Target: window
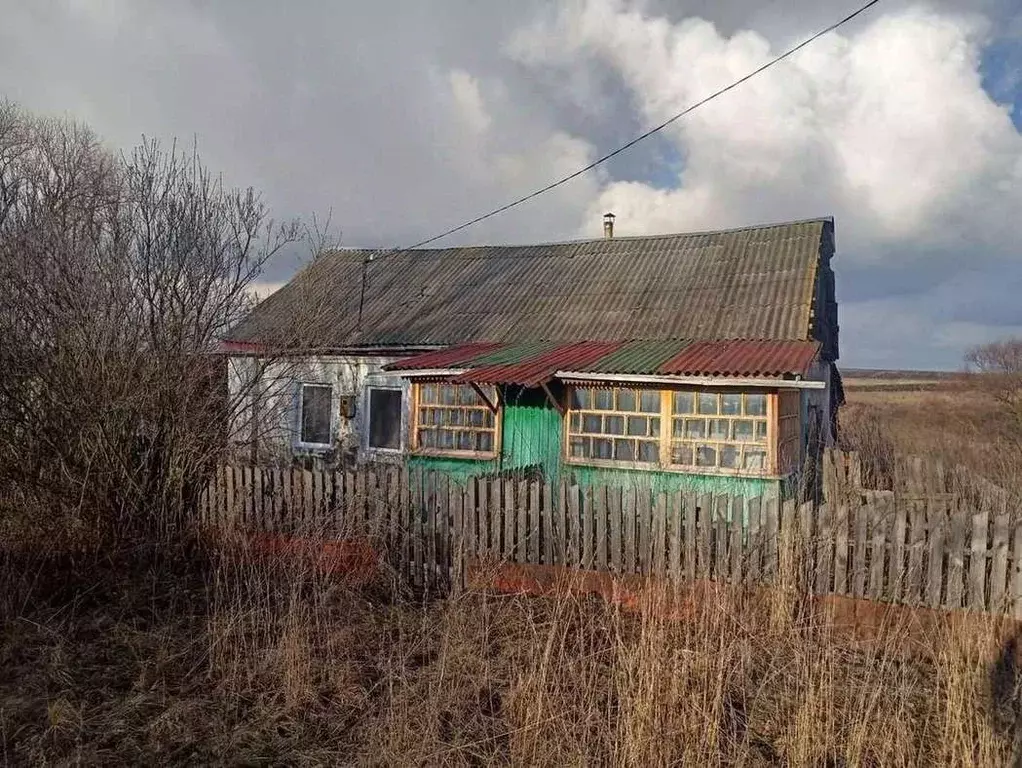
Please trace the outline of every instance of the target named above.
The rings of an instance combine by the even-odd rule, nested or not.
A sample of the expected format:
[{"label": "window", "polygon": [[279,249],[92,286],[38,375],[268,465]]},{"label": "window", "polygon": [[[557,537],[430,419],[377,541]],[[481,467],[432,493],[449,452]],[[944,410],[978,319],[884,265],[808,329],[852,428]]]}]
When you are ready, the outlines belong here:
[{"label": "window", "polygon": [[801,445],[801,439],[799,426],[800,420],[800,396],[798,392],[782,392],[778,398],[778,468],[781,473],[792,472],[798,468]]},{"label": "window", "polygon": [[369,428],[368,444],[371,449],[400,450],[401,446],[401,429],[402,395],[401,391],[396,389],[376,388],[369,388]]},{"label": "window", "polygon": [[[491,456],[495,453],[497,444],[497,419],[494,413],[472,386],[461,384],[430,383],[417,385],[417,400],[415,418],[415,447],[420,450],[448,453]],[[491,390],[486,394],[492,404],[496,400],[495,393]]]},{"label": "window", "polygon": [[767,469],[767,394],[694,392],[678,391],[671,393],[671,431],[669,464],[679,467],[712,468],[758,472]]},{"label": "window", "polygon": [[576,459],[589,459],[652,464],[659,460],[661,393],[654,390],[577,388],[573,390],[568,421],[568,457]]},{"label": "window", "polygon": [[316,445],[329,445],[331,440],[332,386],[324,384],[301,384],[300,389],[300,412],[299,416],[300,432],[300,441],[305,444]]}]

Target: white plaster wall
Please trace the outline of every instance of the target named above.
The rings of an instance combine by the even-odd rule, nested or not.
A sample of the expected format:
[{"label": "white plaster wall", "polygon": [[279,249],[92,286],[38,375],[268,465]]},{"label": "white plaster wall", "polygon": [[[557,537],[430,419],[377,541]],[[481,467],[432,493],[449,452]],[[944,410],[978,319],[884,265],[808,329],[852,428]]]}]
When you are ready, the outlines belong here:
[{"label": "white plaster wall", "polygon": [[[381,367],[399,358],[380,356],[321,356],[296,360],[267,361],[252,357],[233,357],[228,360],[229,383],[232,399],[239,403],[232,431],[235,443],[248,449],[257,442],[261,459],[286,461],[295,456],[311,456],[333,464],[372,459],[398,458],[400,451],[373,451],[368,445],[369,390],[374,386],[402,391],[401,448],[407,446],[410,382],[397,375],[383,371]],[[299,417],[300,384],[326,384],[332,387],[331,443],[328,448],[304,445],[300,442]],[[341,417],[339,400],[343,397],[354,397],[355,411],[353,418]]]}]

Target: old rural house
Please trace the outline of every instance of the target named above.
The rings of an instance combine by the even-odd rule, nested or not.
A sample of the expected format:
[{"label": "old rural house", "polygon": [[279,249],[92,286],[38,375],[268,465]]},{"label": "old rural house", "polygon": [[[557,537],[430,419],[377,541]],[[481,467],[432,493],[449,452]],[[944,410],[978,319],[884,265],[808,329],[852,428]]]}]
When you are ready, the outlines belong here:
[{"label": "old rural house", "polygon": [[811,454],[833,441],[842,393],[838,369],[838,325],[833,271],[834,220],[819,219],[718,231],[637,237],[613,237],[613,218],[606,218],[604,239],[541,245],[466,247],[395,252],[340,250],[324,253],[252,312],[227,342],[233,392],[244,395],[234,437],[267,458],[341,465],[371,461],[394,461],[443,470],[458,478],[498,472],[539,472],[554,480],[567,472],[579,484],[650,483],[660,487],[723,490],[744,495],[785,494]]}]

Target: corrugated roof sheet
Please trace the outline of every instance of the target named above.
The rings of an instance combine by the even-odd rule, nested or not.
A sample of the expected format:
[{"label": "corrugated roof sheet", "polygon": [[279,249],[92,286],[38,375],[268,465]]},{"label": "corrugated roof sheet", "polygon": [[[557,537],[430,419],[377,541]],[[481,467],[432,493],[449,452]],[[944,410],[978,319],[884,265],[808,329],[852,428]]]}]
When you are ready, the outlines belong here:
[{"label": "corrugated roof sheet", "polygon": [[[641,341],[619,342],[580,342],[564,345],[507,345],[493,349],[481,350],[478,344],[461,346],[446,350],[452,363],[449,367],[465,371],[453,377],[452,381],[536,386],[551,379],[557,372],[619,374],[776,378],[806,375],[819,354],[820,344],[816,342],[782,342],[765,340],[687,341],[671,340],[656,342]],[[388,370],[406,371],[439,369],[445,366],[438,364],[440,352],[430,352],[410,357],[387,366]]]},{"label": "corrugated roof sheet", "polygon": [[812,307],[821,258],[829,259],[833,222],[828,218],[715,232],[618,238],[543,245],[450,248],[395,252],[344,250],[324,253],[285,286],[261,303],[231,335],[233,341],[262,341],[322,348],[542,341],[554,342],[740,338],[798,340],[812,339]]}]

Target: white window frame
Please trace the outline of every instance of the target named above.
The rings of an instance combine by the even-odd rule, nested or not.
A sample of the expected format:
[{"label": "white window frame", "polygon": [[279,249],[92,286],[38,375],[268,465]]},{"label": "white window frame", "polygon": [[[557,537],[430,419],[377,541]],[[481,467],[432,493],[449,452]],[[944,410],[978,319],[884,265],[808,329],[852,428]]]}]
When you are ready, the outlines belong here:
[{"label": "white window frame", "polygon": [[[365,435],[364,447],[367,454],[398,455],[404,453],[406,440],[406,423],[407,401],[405,388],[399,384],[369,381],[365,386],[363,430]],[[371,445],[372,390],[379,390],[396,391],[400,397],[399,419],[398,428],[399,444],[397,448],[376,447]]]},{"label": "white window frame", "polygon": [[[320,451],[332,448],[337,426],[337,410],[338,404],[336,388],[332,383],[319,381],[304,381],[298,383],[296,393],[296,406],[294,410],[296,414],[294,447],[303,450]],[[304,390],[307,387],[329,388],[330,392],[329,431],[329,441],[325,443],[307,442],[302,439],[302,432],[304,401]]]}]

